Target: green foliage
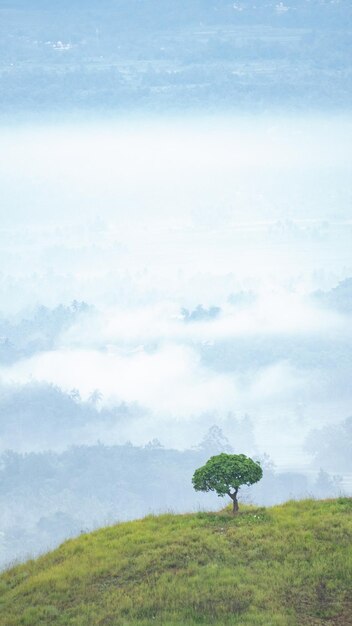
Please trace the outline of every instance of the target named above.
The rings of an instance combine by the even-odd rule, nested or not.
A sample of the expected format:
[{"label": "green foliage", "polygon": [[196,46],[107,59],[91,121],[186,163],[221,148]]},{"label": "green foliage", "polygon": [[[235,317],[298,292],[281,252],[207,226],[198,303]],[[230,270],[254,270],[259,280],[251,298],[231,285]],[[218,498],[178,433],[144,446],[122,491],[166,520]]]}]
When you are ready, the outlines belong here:
[{"label": "green foliage", "polygon": [[195,490],[200,491],[215,491],[221,497],[228,495],[232,497],[237,494],[239,488],[244,485],[249,486],[257,482],[262,478],[263,472],[259,463],[242,454],[238,455],[222,453],[210,458],[205,465],[195,471],[192,481]]},{"label": "green foliage", "polygon": [[267,509],[247,507],[237,516],[233,517],[228,509],[215,513],[153,516],[103,529],[66,542],[58,549],[34,561],[30,561],[5,572],[0,577],[0,626],[152,626],[197,626],[334,626],[351,624],[350,582],[352,575],[352,499],[340,498],[334,501],[292,501],[284,505]]}]

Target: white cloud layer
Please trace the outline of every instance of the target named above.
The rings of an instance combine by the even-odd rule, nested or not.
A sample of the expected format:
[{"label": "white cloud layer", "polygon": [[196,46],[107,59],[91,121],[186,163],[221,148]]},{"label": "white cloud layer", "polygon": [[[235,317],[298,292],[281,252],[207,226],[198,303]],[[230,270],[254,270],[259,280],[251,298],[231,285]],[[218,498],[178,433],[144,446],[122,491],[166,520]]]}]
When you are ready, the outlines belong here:
[{"label": "white cloud layer", "polygon": [[[0,236],[0,297],[5,316],[43,304],[51,307],[77,299],[94,304],[98,308],[56,338],[54,349],[0,368],[0,382],[21,384],[31,380],[49,381],[67,390],[77,387],[85,399],[98,387],[108,405],[123,401],[142,405],[151,426],[179,419],[185,423],[209,412],[221,418],[229,411],[252,414],[262,442],[277,430],[277,424],[290,423],[295,432],[346,410],[348,354],[342,354],[343,373],[337,372],[339,361],[327,365],[329,354],[320,355],[325,361],[318,375],[308,353],[329,336],[341,343],[351,341],[348,317],[314,306],[306,296],[316,288],[329,288],[352,274],[350,197],[351,117],[264,117],[188,120],[101,122],[73,126],[0,129],[0,182],[2,193]],[[191,310],[198,305],[222,307],[217,319],[186,324],[180,314],[181,306]],[[280,355],[256,360],[260,345],[297,341],[296,363],[279,350]],[[255,293],[247,305],[230,304],[232,294],[242,290]],[[224,345],[234,351],[235,366],[222,367],[221,358]],[[214,363],[203,358],[205,349],[219,346]],[[309,343],[301,367],[297,365],[304,340]],[[243,354],[236,354],[236,343],[247,342]],[[337,380],[341,391],[327,397]]]},{"label": "white cloud layer", "polygon": [[274,292],[260,295],[255,303],[245,307],[232,306],[227,303],[221,303],[221,311],[216,319],[185,323],[181,313],[181,307],[174,302],[166,301],[151,305],[121,309],[117,308],[110,308],[87,317],[71,328],[60,338],[60,347],[104,347],[116,344],[136,347],[151,343],[173,342],[182,343],[223,341],[261,334],[268,335],[288,334],[293,335],[312,334],[312,336],[331,331],[347,332],[349,328],[349,321],[334,311],[323,310],[296,294],[284,292]]},{"label": "white cloud layer", "polygon": [[53,383],[67,391],[77,388],[86,400],[93,389],[99,388],[108,404],[122,402],[137,403],[159,418],[168,420],[172,417],[188,419],[205,412],[213,412],[221,415],[234,410],[245,410],[246,406],[251,408],[288,398],[298,391],[302,393],[306,383],[291,367],[284,363],[264,368],[252,378],[246,378],[230,373],[221,373],[213,371],[203,366],[196,351],[188,347],[179,345],[165,345],[153,353],[147,353],[142,350],[132,352],[128,355],[122,354],[117,350],[106,351],[78,350],[61,350],[40,354],[1,371],[2,382],[23,384],[33,380]]}]

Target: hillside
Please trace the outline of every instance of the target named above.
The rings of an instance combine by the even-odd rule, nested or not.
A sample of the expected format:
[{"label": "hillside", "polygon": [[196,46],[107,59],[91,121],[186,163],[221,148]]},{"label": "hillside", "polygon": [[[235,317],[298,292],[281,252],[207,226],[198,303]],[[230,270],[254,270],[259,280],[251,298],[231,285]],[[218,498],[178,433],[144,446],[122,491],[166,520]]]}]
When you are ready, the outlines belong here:
[{"label": "hillside", "polygon": [[352,606],[349,585],[351,579],[352,499],[340,498],[336,500],[291,502],[268,509],[247,507],[234,519],[229,512],[155,516],[106,528],[68,541],[51,553],[7,571],[0,576],[0,626],[53,624],[123,626],[159,624],[163,626],[174,626],[202,624],[263,626],[352,625]]}]

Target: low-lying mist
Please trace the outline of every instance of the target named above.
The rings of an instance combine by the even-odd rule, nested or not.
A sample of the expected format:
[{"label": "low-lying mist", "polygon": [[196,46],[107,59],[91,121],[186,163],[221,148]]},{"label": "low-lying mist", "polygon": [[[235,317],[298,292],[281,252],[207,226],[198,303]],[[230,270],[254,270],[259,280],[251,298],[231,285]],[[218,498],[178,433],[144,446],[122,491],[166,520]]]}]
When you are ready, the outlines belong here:
[{"label": "low-lying mist", "polygon": [[[179,510],[200,505],[187,484],[198,456],[225,447],[265,459],[269,483],[255,497],[262,502],[271,502],[270,489],[276,489],[278,501],[292,496],[331,494],[350,490],[352,466],[345,448],[351,437],[352,272],[350,199],[351,118],[320,115],[316,117],[211,117],[200,119],[129,120],[4,128],[0,129],[0,262],[0,470],[13,486],[0,493],[6,505],[13,497],[12,512],[2,518],[6,557],[25,554],[17,545],[23,532],[27,533],[26,551],[31,550],[42,530],[49,545],[78,529],[83,522],[77,510],[85,508],[88,527],[123,514],[113,498],[126,498],[133,482],[127,475],[114,491],[113,480],[103,471],[104,459],[126,459],[132,477],[134,461],[143,464],[147,449],[151,462],[148,489],[159,480],[153,463],[167,464],[173,459]],[[59,472],[78,474],[83,458],[99,459],[103,481],[83,481],[77,488]],[[24,520],[39,475],[43,485],[43,502]],[[124,504],[124,517],[138,515],[137,493]],[[153,502],[157,511],[169,505],[159,484],[161,496]],[[50,515],[44,516],[44,503],[50,501]],[[10,532],[16,518],[19,536]],[[210,431],[210,443],[199,446]]]},{"label": "low-lying mist", "polygon": [[[252,414],[260,446],[287,459],[293,457],[285,442],[294,449],[312,426],[348,416],[350,398],[348,380],[350,333],[349,312],[314,295],[318,290],[327,293],[352,274],[349,170],[352,127],[350,117],[319,116],[267,116],[148,119],[135,118],[92,123],[5,127],[1,128],[0,181],[2,192],[0,244],[1,267],[0,288],[4,343],[15,333],[14,347],[7,346],[1,369],[2,385],[49,382],[68,392],[75,387],[85,401],[95,388],[103,394],[99,405],[137,404],[144,416],[123,433],[138,444],[163,431],[167,445],[182,447],[192,438],[192,426],[205,414],[215,414],[220,422],[229,413]],[[87,302],[86,310],[60,314],[60,307],[74,301]],[[49,320],[37,313],[42,304],[54,310]],[[30,331],[23,320],[37,318]]]}]

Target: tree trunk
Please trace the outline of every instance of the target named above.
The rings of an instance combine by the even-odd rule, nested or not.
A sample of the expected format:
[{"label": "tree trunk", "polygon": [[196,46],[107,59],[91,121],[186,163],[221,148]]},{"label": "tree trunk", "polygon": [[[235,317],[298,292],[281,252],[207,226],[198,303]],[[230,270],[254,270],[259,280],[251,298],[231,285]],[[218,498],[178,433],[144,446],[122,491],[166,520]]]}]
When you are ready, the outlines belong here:
[{"label": "tree trunk", "polygon": [[232,511],[233,515],[237,515],[239,510],[239,506],[237,498],[238,490],[237,488],[233,493],[229,492],[228,493],[233,502],[233,506]]},{"label": "tree trunk", "polygon": [[233,515],[237,515],[239,510],[239,508],[238,501],[236,496],[233,496],[233,510],[232,508]]}]

